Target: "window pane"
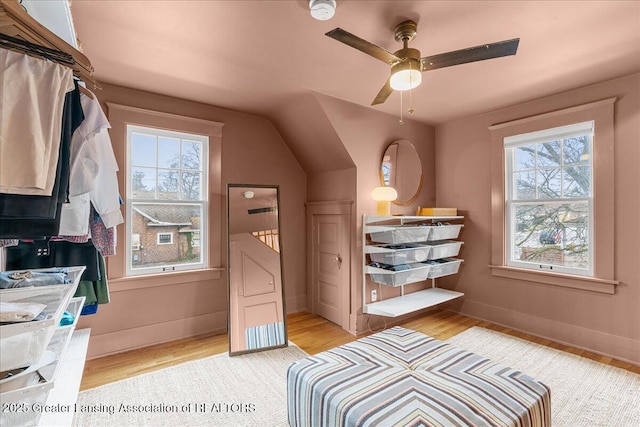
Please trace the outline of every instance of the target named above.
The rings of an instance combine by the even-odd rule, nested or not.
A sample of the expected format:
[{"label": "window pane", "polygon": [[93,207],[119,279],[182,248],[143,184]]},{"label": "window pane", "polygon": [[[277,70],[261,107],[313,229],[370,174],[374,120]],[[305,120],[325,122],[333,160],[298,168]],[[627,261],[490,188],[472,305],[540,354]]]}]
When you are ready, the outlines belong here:
[{"label": "window pane", "polygon": [[156,169],[135,167],[137,168],[132,168],[131,179],[131,187],[132,197],[135,199],[155,199],[156,179]]},{"label": "window pane", "polygon": [[158,170],[158,185],[157,198],[165,200],[178,200],[179,198],[178,190],[179,186],[179,175],[178,171],[174,170]]},{"label": "window pane", "polygon": [[171,244],[173,240],[173,234],[171,233],[158,233],[157,240],[158,244]]},{"label": "window pane", "polygon": [[572,164],[589,162],[590,158],[590,137],[585,135],[579,137],[564,139],[564,164]]},{"label": "window pane", "polygon": [[589,269],[589,207],[588,202],[577,202],[568,204],[551,203],[547,204],[519,204],[513,207],[514,230],[512,260],[529,262],[539,264],[584,269]]},{"label": "window pane", "polygon": [[537,174],[538,192],[537,199],[555,198],[561,197],[562,191],[561,168],[552,168],[550,169],[546,169],[538,170]]},{"label": "window pane", "polygon": [[540,144],[536,144],[537,152],[537,167],[560,166],[561,162],[561,141],[551,141],[549,142]]},{"label": "window pane", "polygon": [[201,179],[202,173],[186,172],[182,172],[182,200],[201,200]]},{"label": "window pane", "polygon": [[179,168],[180,148],[180,140],[175,138],[163,137],[158,137],[158,167],[165,168]]},{"label": "window pane", "polygon": [[525,146],[520,146],[515,149],[515,161],[514,170],[522,170],[531,169],[535,167],[535,145],[527,145]]},{"label": "window pane", "polygon": [[182,169],[198,170],[198,171],[202,170],[202,164],[201,160],[202,156],[202,143],[194,141],[182,140],[182,150],[181,165]]},{"label": "window pane", "polygon": [[520,200],[525,199],[536,199],[536,194],[535,171],[528,171],[524,172],[518,172],[514,174],[515,186],[515,198]]},{"label": "window pane", "polygon": [[202,262],[202,256],[200,242],[200,226],[202,218],[202,205],[193,204],[148,203],[132,203],[132,235],[139,235],[139,250],[132,252],[131,265],[134,270],[143,268],[176,265]]},{"label": "window pane", "polygon": [[138,133],[131,133],[131,164],[135,166],[147,166],[152,167],[156,166],[156,140],[155,136]]},{"label": "window pane", "polygon": [[587,197],[591,195],[591,168],[588,166],[579,166],[577,167],[568,167],[563,169],[564,177],[563,181],[564,185],[564,197]]}]

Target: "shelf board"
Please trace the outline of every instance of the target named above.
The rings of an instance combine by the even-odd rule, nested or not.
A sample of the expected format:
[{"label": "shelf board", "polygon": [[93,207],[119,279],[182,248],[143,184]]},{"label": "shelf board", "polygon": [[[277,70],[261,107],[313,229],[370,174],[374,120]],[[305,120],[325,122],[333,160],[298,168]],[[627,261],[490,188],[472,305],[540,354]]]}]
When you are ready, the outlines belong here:
[{"label": "shelf board", "polygon": [[431,288],[415,292],[365,305],[363,312],[369,314],[379,315],[389,317],[395,317],[440,304],[460,297],[464,295],[463,293],[440,288]]},{"label": "shelf board", "polygon": [[380,222],[384,221],[399,220],[401,224],[407,222],[423,221],[436,220],[454,220],[463,219],[465,216],[392,216],[377,216],[373,215],[371,216],[365,216],[365,223]]},{"label": "shelf board", "polygon": [[59,371],[54,382],[54,387],[49,394],[46,403],[49,406],[69,407],[71,410],[67,412],[63,411],[58,412],[54,411],[43,413],[38,424],[40,426],[68,426],[72,424],[74,412],[74,405],[77,401],[80,386],[83,373],[90,335],[91,330],[88,328],[73,331],[69,345],[59,362]]}]

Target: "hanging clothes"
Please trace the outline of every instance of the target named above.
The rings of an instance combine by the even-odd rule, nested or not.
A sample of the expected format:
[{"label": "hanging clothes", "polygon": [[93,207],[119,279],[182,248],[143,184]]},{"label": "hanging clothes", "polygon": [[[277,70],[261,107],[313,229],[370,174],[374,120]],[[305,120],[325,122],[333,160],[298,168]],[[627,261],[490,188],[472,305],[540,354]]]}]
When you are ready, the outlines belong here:
[{"label": "hanging clothes", "polygon": [[0,192],[11,194],[28,194],[50,196],[53,190],[59,153],[62,117],[65,94],[74,88],[72,70],[62,65],[8,50],[0,48],[0,86],[1,90],[0,115],[2,119],[0,126]]},{"label": "hanging clothes", "polygon": [[98,258],[101,279],[92,281],[80,281],[76,292],[74,296],[76,297],[85,296],[85,306],[91,306],[97,304],[106,304],[110,302],[110,298],[106,271],[104,258],[99,255]]},{"label": "hanging clothes", "polygon": [[[41,196],[10,194],[0,194],[0,237],[7,238],[35,238],[58,235],[62,205],[67,199],[70,162],[70,144],[72,135],[84,118],[80,101],[80,94],[77,85],[74,90],[66,94],[63,114],[62,133],[60,138],[58,164],[56,171],[56,182],[51,196]],[[20,145],[14,141],[13,145]]]},{"label": "hanging clothes", "polygon": [[90,225],[91,239],[98,252],[103,256],[110,256],[116,254],[117,236],[117,231],[116,227],[107,228],[102,220],[101,216],[94,210],[93,205],[91,205]]},{"label": "hanging clothes", "polygon": [[36,240],[32,242],[20,242],[17,246],[6,248],[6,266],[7,270],[20,270],[41,268],[60,267],[85,266],[86,268],[80,280],[96,281],[101,280],[99,260],[99,254],[91,242],[83,243],[73,243],[65,241],[43,240]]},{"label": "hanging clothes", "polygon": [[96,97],[92,98],[81,93],[81,101],[85,119],[73,136],[71,146],[71,156],[72,160],[69,185],[70,203],[63,205],[60,229],[60,234],[68,236],[87,234],[90,215],[90,203],[95,209],[108,229],[124,222],[120,208],[120,200],[117,177],[118,166],[113,151],[108,132],[110,125]]}]

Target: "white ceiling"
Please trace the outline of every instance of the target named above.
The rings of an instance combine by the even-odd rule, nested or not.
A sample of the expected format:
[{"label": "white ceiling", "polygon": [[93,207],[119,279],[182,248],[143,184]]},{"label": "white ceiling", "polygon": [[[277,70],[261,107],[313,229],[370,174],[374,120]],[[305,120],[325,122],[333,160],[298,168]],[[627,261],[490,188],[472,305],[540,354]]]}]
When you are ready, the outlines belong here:
[{"label": "white ceiling", "polygon": [[[389,68],[383,63],[324,35],[337,26],[393,52],[401,47],[394,39],[393,28],[406,18],[418,21],[418,37],[409,45],[420,50],[424,56],[520,37],[518,55],[425,72],[421,86],[413,92],[414,119],[429,124],[437,124],[574,88],[640,71],[640,1],[399,1],[339,0],[334,19],[318,22],[309,15],[308,0],[208,1],[105,1],[73,0],[72,11],[76,30],[83,50],[94,64],[97,80],[275,118],[284,100],[291,103],[297,95],[318,92],[364,106],[369,105],[389,75]],[[397,115],[401,106],[397,91],[382,105],[371,108]]]}]

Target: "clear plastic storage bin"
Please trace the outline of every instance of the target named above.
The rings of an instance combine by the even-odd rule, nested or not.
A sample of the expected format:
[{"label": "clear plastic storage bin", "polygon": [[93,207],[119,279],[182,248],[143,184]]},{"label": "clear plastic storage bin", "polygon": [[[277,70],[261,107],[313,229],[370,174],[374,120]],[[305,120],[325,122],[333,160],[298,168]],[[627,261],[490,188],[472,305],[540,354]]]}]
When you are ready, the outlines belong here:
[{"label": "clear plastic storage bin", "polygon": [[[58,378],[60,362],[70,343],[75,328],[75,324],[54,328],[52,336],[41,359],[34,365],[37,369],[36,376],[31,376],[27,383],[18,388],[13,384],[9,387],[5,387],[0,394],[0,404],[8,410],[0,416],[0,427],[31,426],[36,426],[40,420],[42,412],[37,410],[39,406],[45,404]],[[72,298],[65,310],[76,315],[76,321],[80,313],[85,299],[84,297]]]},{"label": "clear plastic storage bin", "polygon": [[430,265],[430,269],[427,277],[431,279],[454,274],[458,272],[462,260],[460,259],[446,258],[448,259],[439,260],[435,263]]},{"label": "clear plastic storage bin", "polygon": [[427,240],[432,241],[436,241],[450,239],[456,239],[458,236],[463,226],[464,225],[459,224],[455,225],[444,225],[438,226],[436,225],[427,227],[431,229]]},{"label": "clear plastic storage bin", "polygon": [[82,267],[69,267],[69,277],[73,282],[68,284],[21,288],[4,289],[0,291],[0,301],[7,302],[35,302],[47,305],[43,312],[47,316],[44,320],[6,324],[0,326],[0,371],[4,371],[29,366],[39,361],[56,329],[61,318],[76,290],[82,273],[86,268]]},{"label": "clear plastic storage bin", "polygon": [[[406,244],[402,245],[384,245],[372,246],[366,247],[372,261],[393,265],[421,262],[429,259],[431,247],[424,244]],[[387,246],[403,246],[398,248],[390,248]]]},{"label": "clear plastic storage bin", "polygon": [[372,241],[380,243],[390,243],[388,244],[419,242],[428,240],[430,232],[430,230],[435,227],[425,226],[404,226],[400,227],[383,227],[379,227],[380,231],[374,231],[369,234]]},{"label": "clear plastic storage bin", "polygon": [[394,271],[368,266],[366,272],[369,273],[371,280],[374,282],[389,286],[400,286],[426,280],[428,277],[431,266],[420,263],[415,264],[411,264],[413,268],[400,271]]},{"label": "clear plastic storage bin", "polygon": [[426,244],[430,247],[429,255],[427,259],[432,260],[453,257],[457,256],[463,243],[464,242],[450,241],[439,241]]}]

